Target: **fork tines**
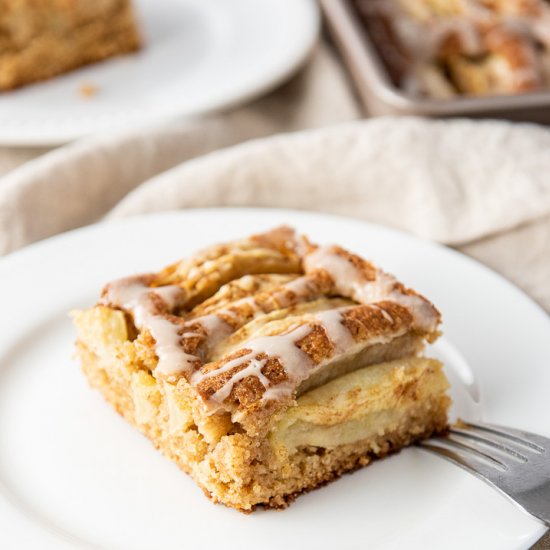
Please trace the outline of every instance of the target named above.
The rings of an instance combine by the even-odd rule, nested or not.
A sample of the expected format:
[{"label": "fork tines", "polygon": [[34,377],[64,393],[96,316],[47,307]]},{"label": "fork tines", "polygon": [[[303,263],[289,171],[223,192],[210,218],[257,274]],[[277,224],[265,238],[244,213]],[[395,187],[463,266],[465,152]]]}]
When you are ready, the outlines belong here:
[{"label": "fork tines", "polygon": [[550,524],[550,440],[542,436],[521,430],[482,423],[459,422],[455,426],[451,427],[447,435],[432,438],[420,444],[423,448],[441,456],[469,471],[499,490],[524,509],[545,523]]}]

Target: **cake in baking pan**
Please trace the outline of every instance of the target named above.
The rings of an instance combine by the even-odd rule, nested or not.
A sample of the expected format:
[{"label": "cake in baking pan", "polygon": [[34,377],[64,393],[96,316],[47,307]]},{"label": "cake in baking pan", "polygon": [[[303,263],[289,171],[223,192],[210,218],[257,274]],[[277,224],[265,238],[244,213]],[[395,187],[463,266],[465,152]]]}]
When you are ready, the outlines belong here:
[{"label": "cake in baking pan", "polygon": [[479,96],[523,93],[546,89],[550,86],[550,3],[546,0],[355,0],[370,36],[395,82],[408,93],[446,99],[458,95],[475,95]]}]

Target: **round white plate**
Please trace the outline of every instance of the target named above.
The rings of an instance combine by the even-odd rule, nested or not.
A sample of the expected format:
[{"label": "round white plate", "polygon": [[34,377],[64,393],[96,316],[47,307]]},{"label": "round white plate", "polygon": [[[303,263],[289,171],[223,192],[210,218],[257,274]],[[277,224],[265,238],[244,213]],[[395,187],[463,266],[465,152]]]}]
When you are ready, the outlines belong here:
[{"label": "round white plate", "polygon": [[550,379],[550,321],[544,312],[513,286],[488,269],[455,252],[382,227],[336,217],[291,211],[222,209],[190,211],[139,218],[86,228],[40,243],[0,261],[0,543],[1,548],[35,548],[94,547],[120,549],[232,548],[262,550],[281,548],[352,549],[378,548],[523,549],[543,534],[545,528],[479,480],[456,467],[417,448],[410,448],[302,497],[284,512],[260,511],[248,516],[209,502],[191,480],[157,452],[141,434],[125,422],[88,385],[71,356],[74,336],[67,310],[93,305],[103,284],[113,278],[160,267],[203,246],[288,222],[320,242],[337,242],[371,258],[432,299],[443,312],[445,336],[434,352],[444,360],[453,384],[454,412],[464,417],[484,419],[549,435],[547,395]]},{"label": "round white plate", "polygon": [[[145,45],[142,52],[101,62],[34,85],[0,94],[0,145],[45,145],[62,143],[93,132],[116,129],[150,122],[163,117],[194,115],[230,106],[266,91],[280,82],[299,66],[311,50],[317,38],[320,14],[314,0],[135,0]],[[97,88],[97,94],[86,99],[80,92],[82,85],[92,85]]]}]

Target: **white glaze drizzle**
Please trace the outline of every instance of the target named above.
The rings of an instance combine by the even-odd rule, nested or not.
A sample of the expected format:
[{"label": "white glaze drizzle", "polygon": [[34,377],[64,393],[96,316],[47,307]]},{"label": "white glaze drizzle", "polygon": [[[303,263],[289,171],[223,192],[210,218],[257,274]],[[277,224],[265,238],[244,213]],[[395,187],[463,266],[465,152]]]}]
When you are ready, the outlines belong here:
[{"label": "white glaze drizzle", "polygon": [[104,297],[99,303],[113,305],[131,313],[136,326],[141,329],[147,329],[155,341],[155,352],[159,360],[154,372],[162,375],[169,376],[193,370],[199,360],[197,356],[184,352],[181,343],[182,339],[190,337],[197,333],[186,332],[182,326],[172,321],[157,311],[153,296],[159,297],[170,312],[183,300],[185,293],[180,287],[172,285],[150,288],[138,277],[119,280],[109,284]]},{"label": "white glaze drizzle", "polygon": [[292,292],[295,296],[300,297],[306,296],[315,291],[311,278],[306,275],[297,278],[282,285],[284,290]]},{"label": "white glaze drizzle", "polygon": [[342,313],[348,308],[340,309],[329,310],[313,316],[320,321],[329,339],[334,346],[337,353],[342,353],[351,348],[355,343],[355,342],[350,332],[342,323],[343,317]]},{"label": "white glaze drizzle", "polygon": [[242,365],[247,362],[255,359],[257,355],[264,354],[270,357],[278,357],[288,370],[294,372],[304,368],[304,364],[310,362],[309,356],[296,347],[296,343],[311,332],[309,325],[301,325],[284,334],[257,337],[243,344],[243,348],[249,351],[240,357],[227,361],[219,368],[209,372],[205,373],[198,371],[192,376],[192,382],[197,384],[206,379],[222,374]]},{"label": "white glaze drizzle", "polygon": [[138,328],[148,330],[155,341],[155,352],[158,358],[158,363],[154,371],[158,375],[171,376],[193,372],[200,363],[200,358],[196,355],[185,352],[182,346],[182,340],[195,337],[203,337],[202,333],[196,331],[196,326],[200,325],[208,336],[208,344],[213,345],[222,340],[231,332],[231,328],[218,315],[206,315],[188,322],[180,324],[169,319],[157,310],[153,296],[162,301],[168,313],[172,313],[175,308],[182,303],[186,295],[182,288],[176,285],[169,285],[157,287],[149,287],[138,277],[132,277],[112,282],[107,287],[106,293],[100,302],[107,305],[114,305],[132,314],[135,323]]},{"label": "white glaze drizzle", "polygon": [[380,270],[376,270],[376,279],[372,281],[367,280],[358,268],[345,257],[337,253],[329,246],[321,246],[303,259],[306,272],[321,269],[325,270],[331,277],[337,290],[341,295],[349,297],[362,304],[370,304],[386,300],[393,301],[409,309],[418,327],[430,332],[435,329],[439,321],[439,317],[432,305],[420,296],[405,294],[396,287],[397,282],[394,277]]},{"label": "white glaze drizzle", "polygon": [[175,285],[169,285],[161,287],[152,288],[147,286],[140,276],[126,278],[111,282],[106,288],[105,296],[101,300],[102,303],[111,303],[123,309],[135,312],[133,316],[139,318],[140,314],[144,314],[146,309],[150,309],[141,303],[146,295],[153,293],[160,297],[168,309],[173,310],[178,304],[182,302],[185,296],[183,289]]},{"label": "white glaze drizzle", "polygon": [[230,383],[227,383],[223,386],[211,396],[210,401],[214,403],[221,404],[230,394],[235,384],[239,381],[250,376],[256,376],[265,388],[269,387],[270,383],[269,379],[261,372],[266,363],[266,359],[259,360],[255,358],[252,358],[247,366],[233,375],[230,380]]},{"label": "white glaze drizzle", "polygon": [[[207,379],[230,371],[247,363],[246,367],[237,372],[214,394],[210,398],[210,403],[221,404],[231,392],[236,382],[247,376],[257,376],[265,389],[269,391],[270,382],[262,372],[268,358],[275,356],[284,367],[289,382],[293,382],[298,379],[304,379],[312,366],[312,362],[309,356],[296,346],[297,342],[306,337],[311,331],[311,327],[307,325],[301,325],[285,334],[257,337],[245,343],[243,349],[248,350],[246,354],[225,362],[220,368],[204,373],[196,371],[190,380],[195,386]],[[258,359],[258,355],[265,355],[266,358]],[[240,374],[245,370],[247,374]]]},{"label": "white glaze drizzle", "polygon": [[196,323],[203,327],[208,335],[208,347],[211,348],[215,347],[218,343],[225,339],[232,331],[231,326],[227,323],[221,317],[216,314],[208,314],[189,321],[189,324],[194,324]]},{"label": "white glaze drizzle", "polygon": [[282,285],[281,288],[273,293],[272,297],[281,308],[286,308],[296,304],[300,299],[315,293],[316,290],[310,277],[306,275],[297,278]]}]

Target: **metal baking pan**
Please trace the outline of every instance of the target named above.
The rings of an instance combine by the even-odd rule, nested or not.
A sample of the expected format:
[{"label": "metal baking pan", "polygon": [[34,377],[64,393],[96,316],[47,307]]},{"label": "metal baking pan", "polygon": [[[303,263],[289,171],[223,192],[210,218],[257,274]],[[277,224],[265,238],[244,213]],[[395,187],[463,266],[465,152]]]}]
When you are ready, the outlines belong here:
[{"label": "metal baking pan", "polygon": [[389,115],[412,115],[434,117],[496,118],[544,123],[550,123],[550,91],[517,95],[508,95],[485,97],[462,97],[447,99],[418,98],[407,95],[393,84],[351,1],[352,0],[319,0],[327,20],[330,31],[356,86],[358,95],[368,114],[372,116]]}]

